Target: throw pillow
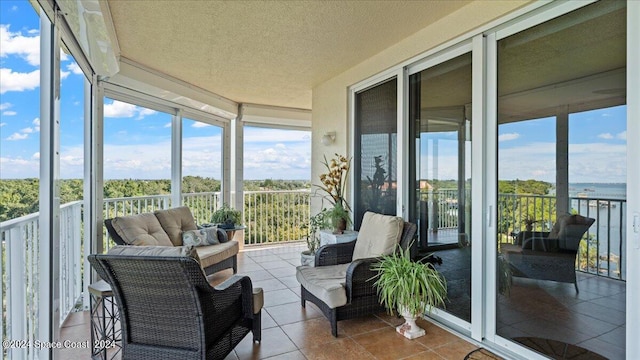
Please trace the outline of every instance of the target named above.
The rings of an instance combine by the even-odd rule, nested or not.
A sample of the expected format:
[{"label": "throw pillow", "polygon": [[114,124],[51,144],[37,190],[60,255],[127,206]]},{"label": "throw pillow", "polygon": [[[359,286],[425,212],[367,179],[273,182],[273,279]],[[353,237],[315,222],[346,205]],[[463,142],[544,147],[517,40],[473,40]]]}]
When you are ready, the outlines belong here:
[{"label": "throw pillow", "polygon": [[150,213],[145,213],[137,215],[120,217],[113,218],[111,222],[112,226],[117,233],[127,244],[131,245],[146,246],[150,245],[161,246],[172,246],[173,244],[163,229],[155,215]]},{"label": "throw pillow", "polygon": [[220,243],[218,239],[217,232],[217,227],[209,227],[205,228],[196,230],[190,230],[182,232],[182,237],[183,245],[187,246],[189,245],[196,246],[200,246],[215,245]]},{"label": "throw pillow", "polygon": [[376,257],[391,254],[395,249],[401,238],[404,224],[404,220],[400,217],[378,214],[371,212],[365,212],[356,242],[353,255],[353,260]]}]

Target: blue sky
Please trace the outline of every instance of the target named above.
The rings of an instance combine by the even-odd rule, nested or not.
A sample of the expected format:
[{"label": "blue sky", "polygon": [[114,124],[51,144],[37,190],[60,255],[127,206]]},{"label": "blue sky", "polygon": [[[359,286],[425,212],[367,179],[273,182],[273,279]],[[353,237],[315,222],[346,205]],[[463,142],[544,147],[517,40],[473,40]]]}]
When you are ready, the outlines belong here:
[{"label": "blue sky", "polygon": [[[28,1],[2,1],[0,3],[0,138],[0,178],[15,178],[38,177],[40,128],[39,107],[39,18]],[[109,99],[105,99],[104,148],[104,174],[107,179],[129,178],[170,179],[171,115]],[[246,179],[310,179],[310,132],[245,127],[245,142],[244,171]],[[61,147],[60,172],[62,178],[83,178],[83,105],[83,88],[84,76],[71,56],[61,53],[60,143]],[[183,174],[221,178],[221,128],[190,120],[183,119]]]},{"label": "blue sky", "polygon": [[[12,1],[0,0],[0,178],[38,177],[39,156],[39,19],[28,1]],[[105,99],[104,170],[105,178],[143,178],[147,179],[170,178],[170,115],[116,101]],[[626,182],[626,133],[625,106],[570,115],[570,145],[569,164],[570,182]],[[499,179],[538,179],[555,183],[555,127],[553,118],[505,124],[498,128],[499,146]],[[310,179],[310,132],[254,128],[245,128],[244,174],[246,179]],[[81,178],[83,173],[83,85],[84,77],[72,57],[63,53],[61,57],[61,178]],[[186,119],[183,124],[183,174],[220,178],[221,129]],[[457,147],[454,134],[450,134],[451,140],[440,140],[438,175],[439,179],[453,179],[457,177]],[[423,178],[432,178],[432,159],[428,143],[423,140],[420,173]],[[469,150],[466,158],[473,157]]]}]

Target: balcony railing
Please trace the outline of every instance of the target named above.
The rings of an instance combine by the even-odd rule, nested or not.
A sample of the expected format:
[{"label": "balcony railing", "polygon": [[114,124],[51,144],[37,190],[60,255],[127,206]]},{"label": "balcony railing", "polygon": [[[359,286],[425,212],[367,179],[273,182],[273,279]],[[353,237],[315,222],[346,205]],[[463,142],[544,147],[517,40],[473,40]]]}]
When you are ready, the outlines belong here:
[{"label": "balcony railing", "polygon": [[[626,200],[594,197],[570,197],[570,211],[595,219],[595,223],[591,226],[583,238],[577,259],[577,270],[588,273],[623,280],[627,279],[624,271],[626,235],[624,230],[626,225]],[[530,226],[532,231],[550,231],[557,217],[556,210],[556,198],[552,196],[501,194],[498,200],[498,232],[500,237],[499,241],[504,241],[518,232],[526,229],[528,221],[532,222]]]},{"label": "balcony railing", "polygon": [[[310,190],[293,190],[291,191],[250,191],[244,192],[244,218],[243,223],[246,227],[244,235],[245,245],[277,243],[300,240],[304,238],[303,225],[309,222]],[[171,195],[155,195],[150,196],[104,199],[104,217],[109,218],[143,213],[171,207]],[[210,222],[213,212],[218,209],[220,192],[205,192],[203,193],[190,193],[182,195],[182,203],[190,208],[198,224]],[[110,248],[113,244],[104,230],[105,249]]]},{"label": "balcony railing", "polygon": [[[39,212],[0,223],[0,238],[2,242],[0,250],[2,261],[0,268],[2,283],[0,290],[0,299],[2,299],[2,316],[0,323],[3,339],[34,341],[38,339],[38,316],[40,283],[39,254],[40,241]],[[82,282],[82,201],[76,201],[60,206],[60,265],[59,269],[60,281],[60,322],[64,321],[70,312],[76,307],[83,291]],[[6,359],[33,359],[37,358],[34,346],[8,349],[1,346],[0,351]]]}]

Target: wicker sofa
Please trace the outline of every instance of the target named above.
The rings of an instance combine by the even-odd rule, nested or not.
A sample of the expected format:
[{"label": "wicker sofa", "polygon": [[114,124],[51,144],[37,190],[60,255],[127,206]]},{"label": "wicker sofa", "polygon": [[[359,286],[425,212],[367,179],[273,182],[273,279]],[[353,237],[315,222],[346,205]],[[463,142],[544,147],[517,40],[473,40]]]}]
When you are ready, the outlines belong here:
[{"label": "wicker sofa", "polygon": [[[183,246],[182,232],[198,229],[189,207],[178,207],[174,208],[136,215],[119,217],[105,220],[105,225],[109,234],[116,244],[120,245],[167,246]],[[201,246],[195,248],[202,267],[207,275],[229,268],[233,269],[233,274],[237,273],[237,256],[239,249],[239,243],[233,240],[229,241],[225,230],[217,229],[217,236],[220,244]]]}]

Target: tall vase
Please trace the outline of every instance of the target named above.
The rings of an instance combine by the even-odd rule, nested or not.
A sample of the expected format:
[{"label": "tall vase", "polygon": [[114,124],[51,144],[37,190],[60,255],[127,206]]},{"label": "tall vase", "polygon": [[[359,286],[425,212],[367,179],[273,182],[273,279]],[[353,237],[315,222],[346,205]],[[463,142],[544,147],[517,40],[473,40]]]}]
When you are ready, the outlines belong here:
[{"label": "tall vase", "polygon": [[396,326],[396,331],[402,335],[409,339],[414,339],[425,335],[426,331],[418,326],[416,323],[417,315],[411,314],[411,312],[406,309],[401,309],[401,315],[405,318],[405,323],[397,327]]}]

